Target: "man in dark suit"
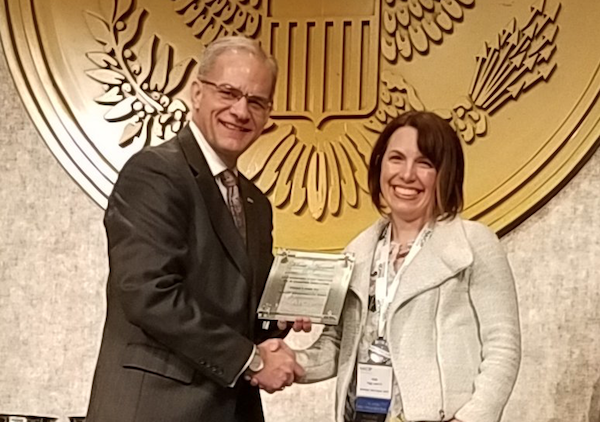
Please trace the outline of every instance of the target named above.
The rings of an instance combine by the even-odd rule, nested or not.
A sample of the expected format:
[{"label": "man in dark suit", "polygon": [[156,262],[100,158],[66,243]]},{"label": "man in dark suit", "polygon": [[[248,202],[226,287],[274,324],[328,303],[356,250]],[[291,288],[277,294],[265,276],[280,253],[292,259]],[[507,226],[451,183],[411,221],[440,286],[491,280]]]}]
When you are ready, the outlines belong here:
[{"label": "man in dark suit", "polygon": [[264,328],[256,318],[257,305],[272,262],[272,210],[266,197],[236,169],[237,159],[259,136],[268,119],[276,79],[277,65],[254,41],[240,37],[228,37],[217,40],[207,47],[201,60],[198,77],[192,84],[192,121],[174,139],[159,146],[145,149],[131,158],[123,168],[110,198],[104,221],[107,230],[110,273],[107,290],[107,315],[87,418],[87,422],[234,422],[263,420],[258,388],[251,386],[247,379],[271,392],[288,385],[304,371],[296,363],[292,352],[278,339],[268,339],[282,332]]}]

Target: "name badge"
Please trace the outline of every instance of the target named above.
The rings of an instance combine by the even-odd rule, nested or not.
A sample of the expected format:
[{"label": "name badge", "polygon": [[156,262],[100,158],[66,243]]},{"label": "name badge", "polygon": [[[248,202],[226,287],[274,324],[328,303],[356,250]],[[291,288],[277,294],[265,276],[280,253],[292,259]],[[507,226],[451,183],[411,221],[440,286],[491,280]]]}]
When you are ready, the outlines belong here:
[{"label": "name badge", "polygon": [[391,402],[392,394],[393,371],[391,366],[370,364],[359,363],[357,367],[357,389],[356,394],[357,396],[355,406],[357,412],[373,413],[378,414],[387,414]]}]

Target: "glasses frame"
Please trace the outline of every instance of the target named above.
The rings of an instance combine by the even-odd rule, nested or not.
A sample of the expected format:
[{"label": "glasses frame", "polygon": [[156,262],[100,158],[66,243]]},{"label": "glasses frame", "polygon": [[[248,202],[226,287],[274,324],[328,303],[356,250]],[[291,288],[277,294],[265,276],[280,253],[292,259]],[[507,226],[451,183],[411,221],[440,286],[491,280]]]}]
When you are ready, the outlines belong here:
[{"label": "glasses frame", "polygon": [[[221,99],[225,102],[231,103],[232,106],[243,98],[245,98],[248,105],[248,110],[262,113],[266,115],[271,111],[273,103],[271,100],[261,96],[253,95],[249,93],[245,93],[239,89],[227,84],[218,84],[205,79],[197,78],[201,83],[212,87],[221,95]],[[229,99],[225,97],[230,95],[233,97]],[[259,106],[256,110],[252,105]]]}]

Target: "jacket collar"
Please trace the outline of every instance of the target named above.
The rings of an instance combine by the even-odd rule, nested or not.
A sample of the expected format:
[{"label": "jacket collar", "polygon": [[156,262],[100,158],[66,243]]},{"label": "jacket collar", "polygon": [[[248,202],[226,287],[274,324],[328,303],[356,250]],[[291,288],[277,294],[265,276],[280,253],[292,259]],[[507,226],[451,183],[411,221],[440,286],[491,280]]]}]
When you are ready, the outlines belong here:
[{"label": "jacket collar", "polygon": [[376,246],[385,226],[390,222],[387,218],[382,217],[364,231],[347,247],[346,251],[354,253],[355,257],[355,265],[349,289],[353,291],[358,296],[362,303],[364,311],[368,302],[368,296],[371,268]]},{"label": "jacket collar", "polygon": [[[182,150],[195,177],[196,182],[206,204],[211,223],[221,242],[231,255],[236,265],[247,280],[252,283],[253,279],[250,262],[244,244],[227,207],[206,161],[190,128],[186,126],[180,132],[178,137]],[[252,208],[253,199],[249,199],[247,185],[248,181],[244,178],[240,190],[245,209]],[[254,241],[254,229],[251,217],[246,210],[246,221],[250,247]]]},{"label": "jacket collar", "polygon": [[[473,255],[460,218],[456,216],[453,220],[437,222],[431,236],[407,268],[403,276],[395,298],[390,307],[390,312],[394,312],[398,308],[415,297],[424,292],[440,285],[472,264],[473,260]],[[372,262],[376,246],[383,229],[389,222],[388,218],[382,217],[351,244],[348,249],[356,254],[357,259],[352,280],[351,288],[363,302],[363,306],[367,303]]]}]

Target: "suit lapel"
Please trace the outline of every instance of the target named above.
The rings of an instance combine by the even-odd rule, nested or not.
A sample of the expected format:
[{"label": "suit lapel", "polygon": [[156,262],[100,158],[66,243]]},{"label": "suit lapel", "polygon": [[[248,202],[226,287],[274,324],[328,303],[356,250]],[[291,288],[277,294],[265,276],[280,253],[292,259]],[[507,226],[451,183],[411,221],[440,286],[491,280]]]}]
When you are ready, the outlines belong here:
[{"label": "suit lapel", "polygon": [[[260,218],[257,212],[255,203],[260,199],[251,195],[250,183],[241,173],[239,178],[240,186],[240,194],[243,202],[245,215],[246,224],[247,254],[251,263],[259,263],[261,258],[260,237],[258,222]],[[262,292],[262,286],[257,281],[257,276],[252,278],[253,286],[252,284],[253,293],[251,296],[250,308],[253,316],[258,306],[258,299]],[[253,270],[257,271],[260,265],[255,265]]]},{"label": "suit lapel", "polygon": [[180,133],[178,138],[184,154],[188,163],[192,169],[200,192],[203,197],[208,209],[208,214],[214,229],[225,248],[230,254],[237,267],[246,279],[252,284],[252,275],[251,266],[240,235],[236,228],[231,215],[225,203],[208,165],[189,127],[187,125]]},{"label": "suit lapel", "polygon": [[395,298],[389,310],[393,313],[401,306],[416,296],[440,285],[466,268],[473,262],[473,256],[460,219],[458,217],[451,221],[437,223],[430,238],[408,266],[400,282],[399,288]]}]

